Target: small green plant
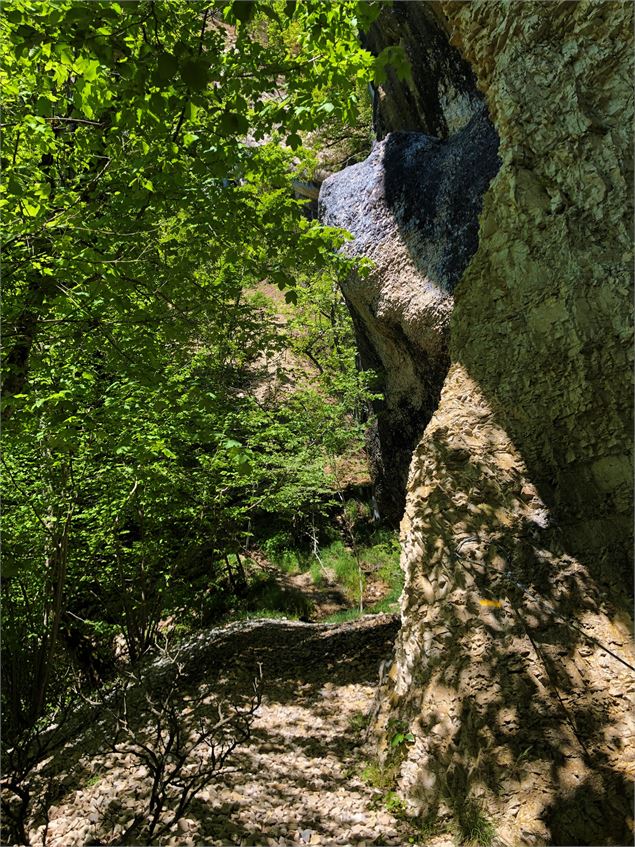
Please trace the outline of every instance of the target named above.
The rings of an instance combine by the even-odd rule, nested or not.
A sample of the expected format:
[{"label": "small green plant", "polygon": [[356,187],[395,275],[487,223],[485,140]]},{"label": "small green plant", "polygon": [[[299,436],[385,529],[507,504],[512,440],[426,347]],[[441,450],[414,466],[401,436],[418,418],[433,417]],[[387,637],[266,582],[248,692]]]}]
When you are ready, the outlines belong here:
[{"label": "small green plant", "polygon": [[352,733],[359,734],[366,730],[369,724],[370,719],[369,715],[363,712],[357,712],[350,717],[349,724],[349,728]]},{"label": "small green plant", "polygon": [[373,788],[381,789],[383,791],[394,791],[396,780],[398,774],[399,766],[391,765],[382,765],[377,762],[368,762],[362,771],[361,776],[364,781]]},{"label": "small green plant", "polygon": [[[407,745],[414,743],[415,737],[409,728],[407,723],[397,718],[390,718],[387,722],[386,729],[389,740],[390,748],[397,753],[399,758],[405,758]],[[392,758],[396,758],[393,752]]]},{"label": "small green plant", "polygon": [[464,803],[455,807],[455,816],[456,826],[458,830],[457,834],[461,844],[473,847],[488,847],[492,844],[496,834],[495,826],[486,815],[480,803],[472,799],[467,799]]},{"label": "small green plant", "polygon": [[386,810],[398,818],[407,818],[407,810],[406,805],[402,798],[393,790],[389,790],[384,797],[384,803]]},{"label": "small green plant", "polygon": [[407,755],[408,746],[416,740],[405,722],[395,719],[390,719],[387,724],[387,730],[389,741],[388,751],[383,762],[368,762],[362,773],[362,778],[373,787],[393,792],[395,791],[398,775],[402,764]]},{"label": "small green plant", "polygon": [[407,744],[414,743],[415,739],[414,735],[410,732],[398,731],[392,737],[390,741],[391,748],[398,748],[402,746]]}]

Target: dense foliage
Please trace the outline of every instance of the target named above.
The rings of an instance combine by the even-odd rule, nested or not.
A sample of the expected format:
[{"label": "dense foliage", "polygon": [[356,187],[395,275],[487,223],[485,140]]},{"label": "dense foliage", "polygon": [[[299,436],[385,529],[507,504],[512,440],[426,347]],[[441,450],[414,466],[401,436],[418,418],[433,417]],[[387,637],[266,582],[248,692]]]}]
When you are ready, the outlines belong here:
[{"label": "dense foliage", "polygon": [[[0,21],[3,104],[2,180],[4,321],[3,393],[4,557],[2,576],[4,719],[12,732],[32,723],[55,697],[64,696],[73,665],[92,683],[107,674],[114,637],[120,632],[132,661],[152,645],[161,616],[173,610],[208,623],[223,592],[239,592],[244,578],[240,555],[259,528],[280,521],[298,532],[328,508],[333,457],[358,449],[366,382],[355,370],[351,327],[336,286],[348,263],[335,251],[346,234],[326,229],[305,215],[291,182],[309,177],[315,161],[301,140],[324,121],[354,122],[365,85],[399,57],[393,51],[376,58],[359,47],[358,34],[378,13],[377,3],[341,2],[90,2],[19,0],[3,3]],[[300,376],[293,391],[272,391],[272,366],[283,347],[310,364],[311,378]],[[264,283],[297,309],[281,329]]]}]

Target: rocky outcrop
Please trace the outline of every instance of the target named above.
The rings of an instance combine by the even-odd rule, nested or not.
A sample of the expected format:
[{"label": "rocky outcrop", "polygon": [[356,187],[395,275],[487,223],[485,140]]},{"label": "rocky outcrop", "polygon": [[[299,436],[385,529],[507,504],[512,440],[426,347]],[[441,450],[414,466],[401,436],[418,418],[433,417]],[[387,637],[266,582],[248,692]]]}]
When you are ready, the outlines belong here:
[{"label": "rocky outcrop", "polygon": [[[410,470],[402,534],[405,583],[401,628],[384,715],[408,723],[415,738],[401,772],[402,793],[429,826],[455,826],[466,839],[493,826],[500,840],[514,844],[623,844],[632,842],[634,656],[631,617],[632,483],[631,129],[633,5],[619,2],[506,3],[496,0],[396,4],[379,18],[377,44],[402,43],[421,67],[412,78],[433,92],[415,98],[411,88],[397,96],[393,78],[377,96],[382,131],[403,130],[398,104],[403,102],[407,127],[436,131],[447,145],[467,124],[430,120],[446,89],[456,116],[467,101],[453,75],[456,64],[437,60],[451,48],[427,48],[444,35],[471,67],[500,138],[501,167],[484,196],[476,251],[454,289],[454,306],[447,328],[451,365],[435,412],[415,450]],[[385,285],[377,277],[374,297],[381,302]],[[393,339],[392,322],[375,328]],[[363,203],[359,184],[350,204]],[[415,31],[424,50],[408,42]],[[402,373],[418,366],[399,362]]]},{"label": "rocky outcrop", "polygon": [[[502,167],[486,198],[481,223],[481,246],[461,284],[452,329],[453,360],[461,362],[495,406],[499,420],[517,445],[546,502],[553,507],[573,549],[590,562],[610,550],[610,560],[623,562],[632,547],[632,225],[633,7],[628,2],[530,4],[515,8],[481,2],[473,4],[442,4],[450,34],[475,69],[501,139]],[[627,582],[631,573],[620,572],[618,581]]]},{"label": "rocky outcrop", "polygon": [[454,287],[477,248],[478,220],[483,195],[497,169],[497,139],[482,103],[465,127],[445,142],[421,133],[394,132],[375,145],[368,159],[326,179],[320,192],[320,217],[324,223],[349,230],[355,238],[344,249],[349,256],[362,256],[373,261],[366,273],[351,276],[342,288],[354,319],[363,368],[375,370],[383,399],[376,404],[377,422],[371,433],[371,458],[380,514],[397,523],[403,512],[406,481],[412,450],[436,406],[448,366],[448,332]]},{"label": "rocky outcrop", "polygon": [[454,363],[446,380],[440,403],[413,457],[406,512],[402,524],[402,563],[407,576],[402,601],[402,623],[383,722],[392,717],[408,725],[415,739],[401,773],[401,788],[414,814],[423,816],[430,826],[455,828],[467,840],[472,830],[492,826],[501,844],[628,844],[631,840],[634,726],[635,660],[630,617],[581,559],[572,556],[522,457],[481,388],[460,363]]}]

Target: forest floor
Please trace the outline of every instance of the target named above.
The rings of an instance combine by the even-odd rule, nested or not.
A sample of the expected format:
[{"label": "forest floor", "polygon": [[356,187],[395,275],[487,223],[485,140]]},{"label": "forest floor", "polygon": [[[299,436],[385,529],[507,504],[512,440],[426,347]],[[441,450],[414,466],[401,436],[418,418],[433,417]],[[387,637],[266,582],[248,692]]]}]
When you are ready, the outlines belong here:
[{"label": "forest floor", "polygon": [[[183,642],[179,659],[190,687],[210,686],[227,703],[239,702],[248,694],[258,665],[262,668],[262,699],[249,741],[237,748],[227,766],[202,790],[172,832],[154,843],[180,845],[277,845],[305,844],[362,845],[449,844],[447,838],[421,840],[398,806],[387,808],[385,793],[367,784],[362,777],[371,750],[363,737],[375,704],[380,663],[390,659],[399,623],[396,615],[375,615],[340,624],[263,620],[238,621],[200,634]],[[40,770],[41,792],[49,784],[48,824],[43,819],[31,821],[30,843],[54,847],[113,843],[148,800],[148,776],[134,755],[100,749],[104,736],[87,731]],[[144,685],[155,686],[162,661],[156,660],[144,672]]]}]

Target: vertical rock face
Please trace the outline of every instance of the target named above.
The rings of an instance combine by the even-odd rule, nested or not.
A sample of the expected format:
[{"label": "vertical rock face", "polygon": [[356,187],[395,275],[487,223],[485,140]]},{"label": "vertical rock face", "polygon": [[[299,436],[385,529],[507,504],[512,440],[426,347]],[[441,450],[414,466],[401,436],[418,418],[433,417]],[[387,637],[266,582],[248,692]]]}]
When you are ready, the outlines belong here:
[{"label": "vertical rock face", "polygon": [[[415,737],[401,769],[401,790],[430,826],[456,826],[465,839],[494,827],[501,841],[513,844],[631,844],[635,730],[633,719],[634,671],[629,557],[632,549],[632,453],[631,162],[633,5],[619,2],[442,2],[397,4],[382,14],[370,42],[380,46],[401,41],[417,67],[415,91],[390,79],[377,99],[380,130],[425,129],[446,143],[468,126],[478,97],[469,88],[470,75],[442,39],[451,42],[471,68],[500,139],[500,168],[484,196],[476,250],[453,290],[453,312],[443,327],[451,362],[437,407],[412,456],[402,534],[405,582],[400,635],[384,715],[407,722]],[[396,306],[413,361],[383,359],[388,390],[393,385],[392,366],[416,375],[424,348],[406,309]],[[372,282],[374,301],[406,302],[410,282],[384,284],[380,262]],[[371,337],[395,338],[391,304],[383,303]],[[417,267],[418,243],[406,242],[411,266]],[[349,297],[359,325],[366,327],[365,312]],[[357,184],[350,202],[364,203],[363,184]],[[427,164],[421,153],[404,178]],[[424,264],[429,269],[431,248],[426,242]],[[358,242],[359,252],[370,255],[373,248]]]},{"label": "vertical rock face", "polygon": [[451,36],[474,68],[500,135],[502,167],[486,198],[481,223],[481,246],[460,285],[452,330],[453,360],[460,361],[495,406],[500,421],[517,445],[546,502],[553,507],[573,549],[590,559],[608,550],[620,560],[632,544],[632,226],[633,7],[629,2],[528,4],[476,3],[442,3]]},{"label": "vertical rock face", "polygon": [[353,316],[363,368],[375,370],[384,399],[376,404],[377,422],[369,443],[377,499],[381,515],[398,524],[403,512],[407,477],[412,451],[439,401],[439,395],[448,367],[448,332],[454,289],[478,244],[478,219],[485,191],[498,168],[498,140],[481,101],[466,125],[445,141],[416,132],[393,132],[375,146],[368,159],[328,178],[322,186],[318,205],[322,222],[349,230],[355,238],[344,249],[349,255],[369,258],[374,264],[366,275],[350,277],[343,289]]},{"label": "vertical rock face", "polygon": [[430,825],[457,829],[464,838],[489,823],[503,844],[626,844],[631,842],[635,672],[631,617],[583,559],[572,555],[518,448],[502,425],[489,399],[461,363],[453,363],[445,382],[440,403],[413,457],[402,534],[402,562],[406,577],[402,606],[402,623],[383,721],[396,716],[416,736],[401,770],[401,787],[413,813],[422,815]]},{"label": "vertical rock face", "polygon": [[367,48],[377,54],[385,47],[400,46],[407,52],[413,76],[407,83],[401,83],[391,68],[387,68],[387,80],[376,92],[374,103],[374,128],[379,140],[395,130],[421,132],[443,139],[459,131],[467,125],[474,113],[482,108],[482,94],[477,90],[476,80],[470,65],[450,43],[435,5],[418,2],[397,2],[383,8],[377,23],[365,38]]}]

